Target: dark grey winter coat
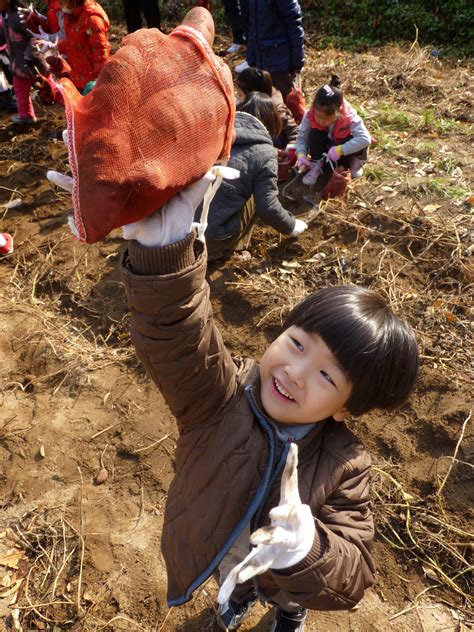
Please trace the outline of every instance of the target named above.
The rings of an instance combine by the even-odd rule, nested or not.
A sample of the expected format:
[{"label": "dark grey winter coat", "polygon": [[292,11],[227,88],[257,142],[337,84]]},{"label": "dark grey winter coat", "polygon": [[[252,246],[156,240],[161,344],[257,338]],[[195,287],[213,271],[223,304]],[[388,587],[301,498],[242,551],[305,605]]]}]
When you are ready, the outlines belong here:
[{"label": "dark grey winter coat", "polygon": [[[210,206],[206,238],[220,240],[236,236],[240,230],[240,212],[249,198],[254,195],[256,215],[267,224],[284,234],[291,234],[295,225],[295,217],[280,204],[278,197],[277,174],[277,154],[270,135],[262,123],[252,115],[237,111],[235,121],[236,138],[231,149],[231,156],[227,166],[240,170],[240,178],[236,180],[224,180]],[[196,221],[199,221],[201,209],[196,212]]]}]

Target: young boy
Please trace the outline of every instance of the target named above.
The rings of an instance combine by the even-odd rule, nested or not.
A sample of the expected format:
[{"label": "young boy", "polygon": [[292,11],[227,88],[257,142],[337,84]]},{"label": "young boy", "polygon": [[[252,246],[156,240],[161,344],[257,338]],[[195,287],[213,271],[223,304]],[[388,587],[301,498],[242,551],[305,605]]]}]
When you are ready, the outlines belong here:
[{"label": "young boy", "polygon": [[[124,236],[131,240],[122,260],[122,272],[132,318],[131,332],[136,351],[176,418],[180,434],[177,444],[175,478],[170,486],[163,528],[162,549],[168,572],[168,605],[183,605],[210,575],[217,574],[221,583],[219,622],[224,629],[237,629],[258,598],[276,605],[272,632],[303,631],[307,608],[319,610],[350,609],[357,604],[373,581],[374,566],[370,554],[374,528],[369,505],[369,455],[343,422],[347,415],[359,415],[373,408],[394,408],[406,400],[416,379],[419,361],[416,341],[411,331],[373,291],[353,286],[329,287],[308,297],[289,313],[281,334],[269,347],[258,364],[253,360],[232,359],[214,323],[206,278],[206,249],[191,228],[193,213],[209,181],[205,178],[173,198],[160,212],[141,222],[124,227]],[[289,501],[288,479],[296,481],[296,449],[290,445],[297,444],[299,459],[296,497]],[[250,553],[250,534],[270,521],[273,525],[252,534],[252,543],[259,545]],[[279,505],[280,478],[288,457],[288,461]]]},{"label": "young boy", "polygon": [[[202,583],[214,574],[219,580],[219,623],[224,629],[237,630],[258,597],[276,606],[272,632],[303,631],[307,608],[319,610],[351,609],[373,582],[374,566],[369,552],[374,534],[368,494],[370,458],[343,421],[348,414],[359,415],[373,408],[392,408],[404,402],[412,389],[418,370],[418,351],[413,333],[372,291],[352,286],[332,287],[313,294],[291,311],[280,335],[269,347],[259,362],[231,358],[214,323],[206,278],[206,247],[192,227],[194,213],[214,176],[208,175],[180,192],[149,218],[122,228],[129,245],[122,258],[122,273],[132,318],[131,335],[138,355],[160,390],[178,423],[175,477],[169,489],[163,527],[162,550],[168,573],[168,605],[184,605]],[[73,180],[50,171],[47,178],[71,191]]]}]

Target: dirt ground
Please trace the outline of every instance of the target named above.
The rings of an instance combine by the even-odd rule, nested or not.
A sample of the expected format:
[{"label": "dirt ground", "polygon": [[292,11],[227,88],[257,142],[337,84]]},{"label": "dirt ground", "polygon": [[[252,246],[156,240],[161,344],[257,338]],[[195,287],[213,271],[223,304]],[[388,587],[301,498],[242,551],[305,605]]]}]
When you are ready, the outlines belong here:
[{"label": "dirt ground", "polygon": [[[376,584],[353,612],[310,614],[308,631],[342,632],[397,631],[417,632],[471,630],[469,567],[472,544],[472,426],[470,422],[470,308],[472,236],[469,216],[473,200],[469,180],[472,151],[472,70],[467,64],[435,59],[425,49],[388,47],[356,53],[312,48],[310,36],[304,86],[308,99],[334,69],[345,81],[346,96],[361,111],[376,142],[363,178],[353,183],[346,199],[316,205],[316,193],[293,181],[280,191],[289,210],[312,217],[311,228],[298,239],[287,238],[258,225],[250,244],[251,260],[234,258],[208,269],[216,317],[230,350],[237,355],[261,355],[287,311],[304,293],[331,283],[355,283],[375,288],[413,324],[420,341],[423,367],[415,394],[401,410],[390,414],[369,414],[350,423],[371,452],[374,462],[373,500],[378,529],[374,555],[378,570]],[[117,265],[123,244],[118,231],[100,244],[85,246],[72,240],[65,222],[71,204],[66,194],[53,189],[45,179],[46,169],[67,170],[67,155],[60,138],[65,121],[60,107],[38,106],[39,124],[23,130],[10,124],[8,115],[0,115],[0,228],[15,235],[15,253],[0,261],[0,506],[0,630],[128,630],[197,632],[216,629],[214,611],[215,584],[208,582],[185,607],[166,609],[166,576],[160,552],[160,529],[167,490],[173,475],[173,453],[176,437],[173,419],[137,362],[127,334],[128,316]],[[242,630],[268,631],[272,614],[262,605]],[[107,479],[98,486],[96,476],[105,468]],[[217,39],[218,50],[228,41]]]}]

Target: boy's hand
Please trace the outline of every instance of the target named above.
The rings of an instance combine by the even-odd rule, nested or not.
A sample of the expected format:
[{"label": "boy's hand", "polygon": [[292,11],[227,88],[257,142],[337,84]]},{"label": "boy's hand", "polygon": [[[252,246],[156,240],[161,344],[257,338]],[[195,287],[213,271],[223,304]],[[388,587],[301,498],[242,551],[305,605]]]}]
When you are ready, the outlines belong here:
[{"label": "boy's hand", "polygon": [[271,524],[256,531],[251,535],[250,540],[255,547],[242,562],[233,568],[220,588],[217,600],[221,604],[225,603],[231,596],[237,583],[242,583],[257,575],[264,573],[269,569],[283,569],[293,566],[302,560],[312,548],[316,531],[313,517],[309,505],[302,504],[299,496],[297,467],[298,459],[298,449],[296,444],[291,444],[281,482],[280,504],[270,511]]},{"label": "boy's hand", "polygon": [[124,239],[138,241],[141,245],[151,247],[167,245],[185,238],[191,230],[194,218],[195,210],[202,200],[209,186],[217,178],[211,169],[198,181],[189,186],[177,194],[158,211],[146,218],[137,222],[122,227]]}]

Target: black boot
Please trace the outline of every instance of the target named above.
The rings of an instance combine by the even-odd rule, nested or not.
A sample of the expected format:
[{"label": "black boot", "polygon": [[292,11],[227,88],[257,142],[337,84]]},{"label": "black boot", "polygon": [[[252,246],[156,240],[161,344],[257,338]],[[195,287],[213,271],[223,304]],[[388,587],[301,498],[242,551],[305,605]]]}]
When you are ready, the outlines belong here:
[{"label": "black boot", "polygon": [[4,112],[11,113],[16,112],[17,108],[16,103],[12,95],[10,90],[6,90],[8,91],[0,92],[0,110]]},{"label": "black boot", "polygon": [[298,612],[287,612],[280,609],[275,609],[275,617],[269,632],[304,632],[307,613],[306,609],[302,609]]}]

